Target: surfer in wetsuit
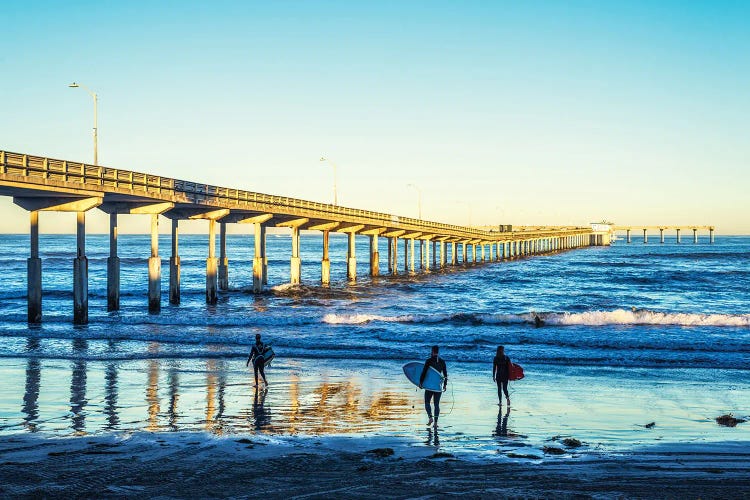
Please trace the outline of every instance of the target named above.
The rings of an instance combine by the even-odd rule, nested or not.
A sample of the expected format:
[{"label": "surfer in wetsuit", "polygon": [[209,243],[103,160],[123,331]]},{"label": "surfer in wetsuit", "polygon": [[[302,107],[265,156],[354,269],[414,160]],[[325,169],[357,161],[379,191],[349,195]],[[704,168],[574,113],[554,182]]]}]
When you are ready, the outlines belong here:
[{"label": "surfer in wetsuit", "polygon": [[260,373],[263,383],[267,385],[267,382],[264,371],[265,363],[264,353],[266,345],[261,340],[261,334],[255,334],[256,341],[252,348],[246,364],[247,367],[252,360],[254,367],[255,385],[258,386],[258,374]]},{"label": "surfer in wetsuit", "polygon": [[[438,356],[439,347],[436,345],[432,347],[431,356],[425,363],[420,378],[419,386],[421,389],[429,368],[431,367],[443,374],[443,390],[446,391],[448,377],[447,368],[444,360]],[[440,411],[439,404],[442,392],[437,391],[425,390],[424,398],[426,411],[429,417],[428,426],[434,424],[437,428]],[[431,406],[430,401],[434,399],[434,420]]]},{"label": "surfer in wetsuit", "polygon": [[496,355],[493,360],[493,379],[497,384],[498,391],[499,405],[502,405],[502,396],[504,392],[508,406],[510,406],[510,401],[507,389],[510,371],[510,359],[504,352],[504,346],[498,346],[497,348]]}]

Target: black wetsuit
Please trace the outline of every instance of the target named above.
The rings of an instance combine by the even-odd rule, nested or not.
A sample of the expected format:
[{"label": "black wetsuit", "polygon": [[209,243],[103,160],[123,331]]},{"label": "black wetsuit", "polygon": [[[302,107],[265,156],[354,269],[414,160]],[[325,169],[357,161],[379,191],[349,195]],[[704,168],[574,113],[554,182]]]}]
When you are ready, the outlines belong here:
[{"label": "black wetsuit", "polygon": [[506,399],[509,399],[508,391],[509,369],[510,360],[507,355],[503,355],[502,359],[499,359],[496,355],[493,360],[493,375],[495,378],[498,388],[498,397],[501,402],[502,400],[502,394],[505,394]]},{"label": "black wetsuit", "polygon": [[266,382],[265,372],[264,374],[265,359],[263,355],[263,351],[265,350],[265,345],[261,342],[256,342],[256,344],[252,347],[250,355],[246,364],[248,364],[253,360],[255,379],[257,384],[258,377],[258,373],[260,373],[264,382]]},{"label": "black wetsuit", "polygon": [[[444,375],[444,389],[448,377],[447,368],[444,360],[438,356],[431,356],[425,363],[423,370],[420,377],[420,388],[427,374],[428,367],[432,367]],[[437,391],[425,390],[424,398],[426,411],[429,417],[432,418],[432,410],[429,402],[434,399],[435,412],[434,413],[436,420],[440,412],[439,404],[442,392]]]}]

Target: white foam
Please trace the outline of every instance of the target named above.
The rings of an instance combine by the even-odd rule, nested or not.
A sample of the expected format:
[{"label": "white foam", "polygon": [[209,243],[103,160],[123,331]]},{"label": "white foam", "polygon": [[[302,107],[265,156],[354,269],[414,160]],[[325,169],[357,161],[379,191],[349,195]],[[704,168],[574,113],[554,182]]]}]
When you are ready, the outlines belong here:
[{"label": "white foam", "polygon": [[660,312],[645,310],[632,310],[619,309],[611,311],[590,311],[579,313],[548,313],[540,315],[546,324],[557,325],[582,325],[591,326],[614,325],[667,325],[690,326],[723,326],[746,327],[750,326],[750,314],[734,315],[720,314],[674,313]]}]

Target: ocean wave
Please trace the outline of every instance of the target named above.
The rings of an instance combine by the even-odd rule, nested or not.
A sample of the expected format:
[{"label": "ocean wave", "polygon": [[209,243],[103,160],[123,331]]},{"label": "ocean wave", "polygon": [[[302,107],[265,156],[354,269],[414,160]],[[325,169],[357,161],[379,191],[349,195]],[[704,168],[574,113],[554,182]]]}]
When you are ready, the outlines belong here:
[{"label": "ocean wave", "polygon": [[618,325],[662,325],[683,326],[750,327],[750,314],[739,314],[735,315],[723,314],[681,313],[660,312],[641,309],[632,310],[619,309],[611,311],[591,311],[576,313],[547,313],[539,315],[545,324],[567,326],[574,325],[595,326]]},{"label": "ocean wave", "polygon": [[566,326],[649,325],[736,327],[750,327],[750,314],[731,315],[727,314],[681,313],[660,312],[640,309],[633,310],[617,309],[610,311],[559,312],[531,312],[515,314],[469,313],[439,314],[411,314],[390,316],[373,314],[326,314],[323,318],[324,323],[335,325],[355,325],[375,322],[398,323],[440,323],[444,322],[468,324],[483,324],[506,325],[520,324]]}]

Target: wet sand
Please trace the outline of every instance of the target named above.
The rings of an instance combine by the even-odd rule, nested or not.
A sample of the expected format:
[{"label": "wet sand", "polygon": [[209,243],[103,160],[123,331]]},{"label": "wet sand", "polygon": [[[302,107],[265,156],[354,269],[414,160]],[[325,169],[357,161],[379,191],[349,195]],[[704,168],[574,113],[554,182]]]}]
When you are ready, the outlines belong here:
[{"label": "wet sand", "polygon": [[436,454],[426,447],[419,450],[385,439],[350,438],[341,440],[269,442],[263,439],[231,438],[218,439],[192,432],[179,435],[147,433],[121,440],[110,437],[70,439],[40,439],[29,434],[0,441],[0,495],[7,497],[203,497],[338,498],[433,498],[459,495],[469,498],[505,497],[612,498],[746,498],[750,492],[750,447],[749,443],[703,447],[700,451],[689,447],[654,448],[637,453],[617,454],[590,454],[585,458],[569,458],[535,461],[520,459],[504,463],[458,459],[448,454]]},{"label": "wet sand", "polygon": [[[402,361],[281,359],[268,371],[270,387],[256,391],[242,359],[153,359],[120,361],[25,359],[4,360],[3,373],[6,382],[0,389],[0,495],[5,496],[172,496],[371,497],[390,496],[398,498],[445,495],[543,497],[555,496],[711,498],[747,496],[750,464],[750,423],[731,428],[718,426],[713,418],[726,412],[745,417],[750,404],[748,373],[742,370],[714,380],[708,370],[650,370],[574,367],[526,366],[527,378],[512,385],[513,408],[499,407],[487,366],[471,363],[449,363],[452,385],[444,396],[438,430],[426,427],[421,395],[399,372]],[[564,438],[578,438],[582,446],[565,446]],[[374,449],[390,449],[394,452],[367,453]]]}]

